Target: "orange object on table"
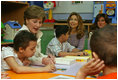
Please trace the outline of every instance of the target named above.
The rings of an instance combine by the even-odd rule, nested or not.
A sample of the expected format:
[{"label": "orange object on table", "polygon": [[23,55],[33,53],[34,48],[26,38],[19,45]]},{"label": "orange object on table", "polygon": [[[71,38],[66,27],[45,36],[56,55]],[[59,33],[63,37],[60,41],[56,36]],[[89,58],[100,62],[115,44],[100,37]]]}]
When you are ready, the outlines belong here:
[{"label": "orange object on table", "polygon": [[[76,77],[75,76],[69,75],[58,74],[52,73],[30,73],[18,74],[12,71],[5,71],[7,72],[9,77],[12,79],[47,79],[55,77],[60,75],[72,77]],[[88,79],[96,79],[94,78],[85,78]]]},{"label": "orange object on table", "polygon": [[[48,73],[28,73],[24,74],[26,73],[22,74],[18,74],[12,71],[6,71],[9,75],[8,76],[12,78],[10,79],[47,79],[61,75],[62,75],[64,74],[60,74]],[[68,75],[64,75],[64,76],[75,77],[75,76]]]}]

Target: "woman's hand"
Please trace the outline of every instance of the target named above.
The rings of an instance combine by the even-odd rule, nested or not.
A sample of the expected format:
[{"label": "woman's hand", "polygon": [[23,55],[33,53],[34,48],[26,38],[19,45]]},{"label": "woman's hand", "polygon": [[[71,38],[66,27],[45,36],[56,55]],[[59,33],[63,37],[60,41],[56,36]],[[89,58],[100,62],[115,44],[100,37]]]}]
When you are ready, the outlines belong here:
[{"label": "woman's hand", "polygon": [[46,65],[50,64],[54,64],[54,63],[51,58],[45,57],[42,59],[42,64]]},{"label": "woman's hand", "polygon": [[48,54],[48,58],[50,58],[53,62],[55,65],[55,56],[51,55],[53,54]]}]

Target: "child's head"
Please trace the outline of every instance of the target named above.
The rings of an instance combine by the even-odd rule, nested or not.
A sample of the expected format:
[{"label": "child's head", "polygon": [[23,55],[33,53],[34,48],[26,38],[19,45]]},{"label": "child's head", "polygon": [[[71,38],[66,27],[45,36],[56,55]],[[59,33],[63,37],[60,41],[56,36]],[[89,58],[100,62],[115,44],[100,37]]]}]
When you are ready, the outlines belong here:
[{"label": "child's head", "polygon": [[25,10],[24,15],[24,23],[28,28],[30,31],[31,32],[35,34],[39,32],[38,31],[42,25],[45,19],[45,12],[44,12],[43,8],[40,7],[35,5],[33,5],[29,7]]},{"label": "child's head", "polygon": [[118,28],[109,25],[105,26],[105,27],[95,31],[92,36],[91,39],[90,44],[92,52],[95,52],[101,60],[104,60],[105,65],[108,66],[117,66],[117,29]]},{"label": "child's head", "polygon": [[14,40],[13,44],[14,42],[14,50],[17,52],[23,53],[25,56],[26,57],[30,57],[34,55],[36,44],[37,46],[37,39],[35,35],[30,32],[26,31],[27,30],[23,30],[19,32],[18,33],[15,37]]},{"label": "child's head", "polygon": [[72,12],[69,16],[67,22],[70,28],[69,34],[70,32],[71,34],[72,29],[76,29],[77,34],[77,38],[80,39],[84,36],[84,29],[83,22],[81,17],[78,13],[74,12]]},{"label": "child's head", "polygon": [[55,34],[56,32],[56,37],[59,38],[61,37],[65,43],[66,40],[67,42],[67,40],[69,36],[68,31],[69,31],[69,27],[66,25],[59,25],[56,27]]}]

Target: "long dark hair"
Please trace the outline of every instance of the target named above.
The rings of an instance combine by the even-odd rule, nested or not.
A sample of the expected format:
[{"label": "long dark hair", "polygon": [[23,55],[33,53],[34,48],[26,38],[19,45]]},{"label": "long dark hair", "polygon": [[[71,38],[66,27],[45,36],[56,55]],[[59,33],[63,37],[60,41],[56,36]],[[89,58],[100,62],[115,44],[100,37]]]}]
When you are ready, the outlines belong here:
[{"label": "long dark hair", "polygon": [[104,18],[106,23],[109,24],[110,22],[109,18],[108,18],[107,14],[101,13],[102,14],[98,14],[96,17],[94,24],[93,24],[91,29],[94,30],[99,29],[97,22],[98,22],[101,17],[103,17]]}]

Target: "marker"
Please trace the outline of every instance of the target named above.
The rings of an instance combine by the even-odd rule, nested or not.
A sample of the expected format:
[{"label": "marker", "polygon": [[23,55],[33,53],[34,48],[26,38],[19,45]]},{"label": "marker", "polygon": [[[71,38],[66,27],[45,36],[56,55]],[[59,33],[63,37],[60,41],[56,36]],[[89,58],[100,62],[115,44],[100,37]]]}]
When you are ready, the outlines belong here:
[{"label": "marker", "polygon": [[56,69],[58,70],[62,70],[61,71],[67,70],[64,68],[60,69]]}]

